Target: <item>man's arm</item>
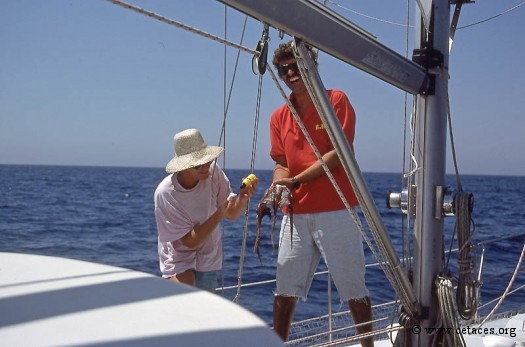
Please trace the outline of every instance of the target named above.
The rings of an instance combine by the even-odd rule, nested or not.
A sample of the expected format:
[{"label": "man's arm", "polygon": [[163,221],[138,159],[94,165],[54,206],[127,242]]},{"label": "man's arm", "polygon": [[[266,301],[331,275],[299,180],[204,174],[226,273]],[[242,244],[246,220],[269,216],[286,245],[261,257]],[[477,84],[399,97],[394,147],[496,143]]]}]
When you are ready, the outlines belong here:
[{"label": "man's arm", "polygon": [[285,178],[290,178],[290,174],[285,156],[280,156],[276,158],[275,159],[275,163],[276,162],[273,173],[273,182],[275,182],[281,180]]},{"label": "man's arm", "polygon": [[225,217],[229,220],[235,220],[240,217],[245,210],[249,199],[254,193],[259,180],[260,179],[256,178],[252,180],[250,185],[240,189],[239,195],[234,198],[231,198],[226,209]]},{"label": "man's arm", "polygon": [[223,203],[207,220],[202,223],[198,225],[194,226],[194,228],[183,237],[180,240],[183,245],[191,249],[195,249],[204,243],[212,233],[223,218],[225,217],[226,209],[228,202]]},{"label": "man's arm", "polygon": [[[295,178],[301,184],[309,182],[314,180],[321,176],[326,174],[322,166],[321,161],[318,160],[305,170],[293,177],[290,177],[289,171],[287,166],[283,166],[283,161],[276,160],[276,165],[274,171],[274,178],[273,183],[287,186],[291,190],[294,185],[293,178]],[[340,161],[334,149],[324,154],[322,158],[330,170],[335,168],[340,165]],[[285,157],[282,157],[285,164],[286,162]]]}]

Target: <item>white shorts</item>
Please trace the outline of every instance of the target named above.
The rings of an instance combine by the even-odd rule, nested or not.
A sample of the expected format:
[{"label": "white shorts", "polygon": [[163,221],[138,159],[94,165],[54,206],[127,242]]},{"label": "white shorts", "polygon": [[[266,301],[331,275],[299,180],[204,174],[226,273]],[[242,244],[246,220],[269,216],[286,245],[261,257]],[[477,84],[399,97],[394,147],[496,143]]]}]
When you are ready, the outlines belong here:
[{"label": "white shorts", "polygon": [[288,214],[284,216],[281,224],[280,239],[277,268],[277,284],[276,295],[306,298],[321,256],[323,257],[333,279],[342,302],[351,299],[361,299],[369,295],[365,282],[365,262],[362,239],[361,235],[347,210],[309,214],[297,214],[293,216],[293,243],[290,242],[290,219]]}]

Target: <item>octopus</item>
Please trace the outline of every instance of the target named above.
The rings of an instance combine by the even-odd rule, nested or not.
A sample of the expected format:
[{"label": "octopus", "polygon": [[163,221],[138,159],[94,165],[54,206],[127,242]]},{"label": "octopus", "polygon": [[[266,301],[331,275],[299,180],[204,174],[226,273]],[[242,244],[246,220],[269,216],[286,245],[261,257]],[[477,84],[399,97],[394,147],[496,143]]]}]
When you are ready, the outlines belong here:
[{"label": "octopus", "polygon": [[[291,201],[291,194],[288,188],[282,185],[271,185],[265,192],[257,207],[256,230],[256,235],[254,247],[254,251],[256,252],[262,265],[260,250],[260,243],[262,219],[266,216],[272,218],[271,231],[270,235],[272,244],[272,249],[275,249],[274,236],[274,231],[277,218],[278,209],[281,208],[288,207],[290,215],[290,231],[292,234],[293,228],[293,207]],[[273,219],[272,216],[272,211],[273,213]]]}]

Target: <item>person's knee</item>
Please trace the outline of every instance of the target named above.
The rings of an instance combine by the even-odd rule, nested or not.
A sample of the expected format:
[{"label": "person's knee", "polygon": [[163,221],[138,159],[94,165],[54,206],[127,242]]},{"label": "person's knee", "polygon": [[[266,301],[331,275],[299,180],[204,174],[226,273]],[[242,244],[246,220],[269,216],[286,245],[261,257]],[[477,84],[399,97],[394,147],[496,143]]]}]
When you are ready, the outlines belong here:
[{"label": "person's knee", "polygon": [[[189,269],[185,271],[180,273],[179,273],[169,279],[180,283],[181,283],[193,286],[195,286],[196,277],[195,272],[193,269]],[[175,278],[175,279],[172,278],[176,277]]]}]

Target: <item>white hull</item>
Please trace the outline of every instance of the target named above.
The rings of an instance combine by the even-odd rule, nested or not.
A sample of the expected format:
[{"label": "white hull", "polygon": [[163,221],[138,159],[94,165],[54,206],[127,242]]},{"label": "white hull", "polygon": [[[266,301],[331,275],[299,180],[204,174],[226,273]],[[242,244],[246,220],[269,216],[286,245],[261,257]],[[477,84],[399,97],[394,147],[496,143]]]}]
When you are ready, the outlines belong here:
[{"label": "white hull", "polygon": [[281,346],[282,342],[263,321],[247,310],[216,295],[184,285],[178,284],[144,273],[116,267],[63,258],[11,253],[0,253],[0,346],[92,345],[103,346],[116,345],[137,346]]}]

